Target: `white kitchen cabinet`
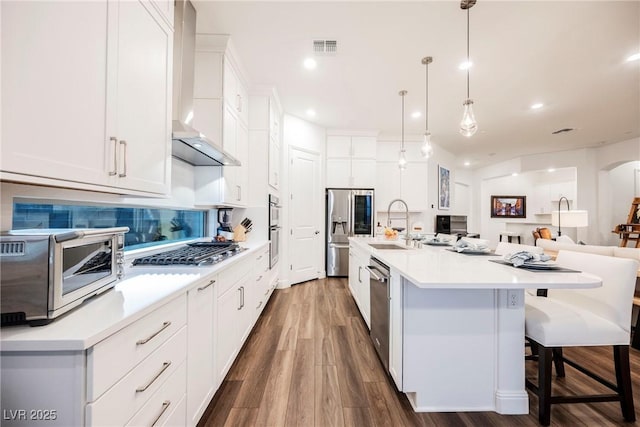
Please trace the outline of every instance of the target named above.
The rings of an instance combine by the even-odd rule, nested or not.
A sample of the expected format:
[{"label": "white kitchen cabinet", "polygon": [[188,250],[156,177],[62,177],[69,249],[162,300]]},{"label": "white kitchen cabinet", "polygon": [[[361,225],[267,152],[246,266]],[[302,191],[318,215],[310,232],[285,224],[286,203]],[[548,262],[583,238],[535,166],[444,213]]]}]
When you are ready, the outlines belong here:
[{"label": "white kitchen cabinet", "polygon": [[402,278],[396,269],[391,269],[389,285],[391,299],[389,305],[389,325],[390,329],[389,356],[389,372],[395,383],[398,390],[403,391],[403,306],[404,302],[403,297],[403,289]]},{"label": "white kitchen cabinet", "polygon": [[[2,4],[2,29],[3,51],[2,72],[3,104],[12,106],[2,110],[2,154],[0,164],[3,178],[23,182],[88,189],[127,194],[165,194],[168,190],[170,175],[170,149],[172,58],[173,30],[152,2],[101,1],[81,3],[49,2],[6,2]],[[172,15],[173,2],[164,11]],[[46,37],[34,37],[33,28]]]},{"label": "white kitchen cabinet", "polygon": [[[424,162],[409,162],[405,170],[400,170],[397,162],[377,162],[376,193],[376,210],[380,212],[386,212],[391,201],[398,198],[403,199],[407,204],[410,211],[423,211],[428,209],[427,194],[428,168],[428,163]],[[393,210],[400,209],[395,204]]]},{"label": "white kitchen cabinet", "polygon": [[269,172],[268,183],[270,186],[276,190],[278,190],[280,185],[280,180],[281,152],[280,145],[277,141],[270,137],[269,148],[269,161],[268,168]]},{"label": "white kitchen cabinet", "polygon": [[237,263],[220,273],[219,278],[220,286],[216,286],[217,292],[215,331],[216,343],[215,348],[216,374],[217,384],[221,383],[230,368],[245,340],[248,336],[257,317],[253,305],[255,298],[255,293],[252,259],[248,259]]},{"label": "white kitchen cabinet", "polygon": [[254,289],[247,291],[251,298],[251,306],[255,310],[253,322],[256,320],[266,305],[273,290],[270,283],[269,254],[269,247],[267,246],[256,255],[254,262],[254,270],[253,268],[254,277],[252,285]]},{"label": "white kitchen cabinet", "polygon": [[194,79],[194,126],[216,143],[220,144],[226,152],[240,161],[241,166],[210,167],[196,167],[196,205],[246,207],[249,195],[248,138],[249,103],[245,82],[238,70],[240,67],[228,36],[208,34],[196,34],[195,74]]},{"label": "white kitchen cabinet", "polygon": [[331,135],[327,137],[326,148],[326,155],[327,159],[326,164],[326,187],[349,188],[357,187],[360,188],[373,188],[376,183],[376,138],[369,136],[353,136]]},{"label": "white kitchen cabinet", "polygon": [[327,188],[348,188],[352,187],[351,160],[346,158],[337,158],[329,159],[328,157],[326,165],[326,184]]},{"label": "white kitchen cabinet", "polygon": [[186,404],[188,425],[195,426],[206,409],[216,390],[214,347],[214,288],[218,276],[206,278],[187,292],[188,318],[187,361],[187,400]]},{"label": "white kitchen cabinet", "polygon": [[369,264],[369,254],[360,250],[351,243],[349,246],[349,279],[348,277],[349,288],[364,320],[370,329],[370,274],[366,268]]},{"label": "white kitchen cabinet", "polygon": [[351,186],[355,188],[375,188],[376,180],[377,165],[376,160],[368,159],[359,159],[353,158],[351,161]]},{"label": "white kitchen cabinet", "polygon": [[[275,89],[271,87],[258,87],[253,90],[250,97],[250,106],[249,125],[251,158],[250,163],[251,175],[250,173],[251,205],[265,205],[268,192],[277,193],[280,185],[281,151],[281,110]],[[269,162],[264,162],[266,157]]]}]

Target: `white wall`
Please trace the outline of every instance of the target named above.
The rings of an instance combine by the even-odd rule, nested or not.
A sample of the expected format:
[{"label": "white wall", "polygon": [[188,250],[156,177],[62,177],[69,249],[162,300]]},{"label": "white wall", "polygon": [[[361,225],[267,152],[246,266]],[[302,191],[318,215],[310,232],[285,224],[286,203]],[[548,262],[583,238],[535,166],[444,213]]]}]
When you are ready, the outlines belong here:
[{"label": "white wall", "polygon": [[496,227],[489,226],[490,210],[484,208],[488,201],[486,192],[482,191],[482,184],[485,180],[510,176],[513,172],[524,173],[545,170],[549,168],[576,168],[576,193],[571,209],[583,209],[589,211],[589,227],[576,229],[575,238],[591,244],[611,244],[611,220],[606,213],[613,204],[611,186],[634,187],[633,176],[624,175],[626,178],[615,178],[616,183],[611,183],[608,175],[610,170],[620,165],[633,161],[640,161],[640,138],[634,138],[619,143],[598,147],[526,156],[486,167],[474,171],[474,181],[472,185],[472,198],[479,198],[473,201],[471,211],[478,214],[471,217],[480,219],[481,234],[491,233],[483,236],[493,240]]}]

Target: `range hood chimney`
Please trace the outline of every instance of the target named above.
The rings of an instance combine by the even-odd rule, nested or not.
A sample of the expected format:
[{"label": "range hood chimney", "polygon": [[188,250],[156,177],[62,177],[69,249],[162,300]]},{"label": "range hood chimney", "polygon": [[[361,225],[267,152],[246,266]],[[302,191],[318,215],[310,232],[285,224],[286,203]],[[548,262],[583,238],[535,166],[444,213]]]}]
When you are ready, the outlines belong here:
[{"label": "range hood chimney", "polygon": [[172,155],[194,166],[240,166],[240,162],[235,158],[224,151],[221,146],[209,139],[191,126],[193,118],[193,101],[195,56],[196,10],[189,0],[179,0],[175,2],[174,23],[173,87]]}]

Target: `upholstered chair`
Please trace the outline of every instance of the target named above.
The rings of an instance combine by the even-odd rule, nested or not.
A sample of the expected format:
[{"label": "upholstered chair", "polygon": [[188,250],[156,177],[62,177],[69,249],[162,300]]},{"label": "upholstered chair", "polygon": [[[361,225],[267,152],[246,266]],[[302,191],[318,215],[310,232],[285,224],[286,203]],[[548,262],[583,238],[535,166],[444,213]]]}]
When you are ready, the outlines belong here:
[{"label": "upholstered chair", "polygon": [[[547,297],[525,297],[525,335],[538,359],[538,380],[537,385],[527,379],[527,388],[538,396],[539,422],[543,425],[550,425],[552,403],[587,403],[603,401],[619,401],[625,421],[635,421],[635,415],[630,374],[629,355],[630,331],[632,303],[638,262],[634,260],[587,253],[582,253],[560,250],[556,260],[561,266],[595,275],[602,279],[602,287],[591,289],[549,289]],[[558,378],[565,376],[565,363],[594,379],[615,392],[611,394],[580,396],[551,396],[552,363],[554,361]],[[612,346],[615,369],[616,384],[609,382],[575,361],[565,358],[562,351],[563,347],[576,347],[580,346]]]}]

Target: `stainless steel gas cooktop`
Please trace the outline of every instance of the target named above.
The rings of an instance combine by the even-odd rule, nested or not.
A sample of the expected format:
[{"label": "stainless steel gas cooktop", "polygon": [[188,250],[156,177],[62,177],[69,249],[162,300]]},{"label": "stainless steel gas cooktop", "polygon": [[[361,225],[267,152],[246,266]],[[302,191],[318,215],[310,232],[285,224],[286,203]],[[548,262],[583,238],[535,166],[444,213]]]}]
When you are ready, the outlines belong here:
[{"label": "stainless steel gas cooktop", "polygon": [[241,248],[237,243],[223,242],[195,242],[179,248],[139,258],[134,259],[133,266],[154,266],[181,265],[198,266],[215,264],[240,253],[247,248]]}]

